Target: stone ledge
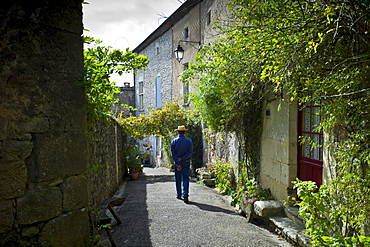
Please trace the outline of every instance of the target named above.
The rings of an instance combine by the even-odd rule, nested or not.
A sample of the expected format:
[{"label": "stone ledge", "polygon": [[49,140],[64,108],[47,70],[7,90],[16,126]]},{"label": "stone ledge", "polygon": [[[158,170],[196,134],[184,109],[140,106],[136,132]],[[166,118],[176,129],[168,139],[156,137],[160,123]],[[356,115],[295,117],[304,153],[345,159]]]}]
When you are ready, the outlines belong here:
[{"label": "stone ledge", "polygon": [[283,216],[284,214],[284,207],[282,203],[278,201],[274,201],[270,200],[272,201],[256,201],[254,204],[254,212],[257,216],[264,217]]},{"label": "stone ledge", "polygon": [[216,179],[214,178],[210,178],[212,179],[202,179],[202,182],[207,186],[211,187],[216,185]]},{"label": "stone ledge", "polygon": [[304,234],[305,230],[304,224],[302,220],[298,214],[298,208],[292,207],[285,207],[281,201],[256,201],[253,205],[253,207],[239,207],[240,214],[242,212],[247,217],[248,221],[252,221],[255,219],[261,220],[267,224],[271,230],[282,237],[293,245],[301,247],[307,247],[311,246],[311,238]]},{"label": "stone ledge", "polygon": [[272,227],[276,233],[280,235],[289,242],[297,246],[307,247],[311,246],[310,239],[311,241],[310,237],[304,234],[305,230],[305,228],[297,224],[292,220],[288,218],[284,217],[270,217],[269,219],[270,223],[270,227]]},{"label": "stone ledge", "polygon": [[299,216],[298,207],[284,207],[284,211],[285,215],[289,218],[295,223],[300,226],[304,228],[305,226],[302,218]]}]

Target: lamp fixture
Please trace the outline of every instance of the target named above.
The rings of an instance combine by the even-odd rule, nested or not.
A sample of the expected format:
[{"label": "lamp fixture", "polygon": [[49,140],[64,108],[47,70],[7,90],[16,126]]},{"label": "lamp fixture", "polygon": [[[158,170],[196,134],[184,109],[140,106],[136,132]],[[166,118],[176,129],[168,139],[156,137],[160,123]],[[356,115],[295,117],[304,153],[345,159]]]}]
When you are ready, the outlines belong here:
[{"label": "lamp fixture", "polygon": [[175,53],[176,61],[177,59],[179,63],[183,58],[184,52],[184,50],[180,45],[179,43],[178,45],[174,52]]},{"label": "lamp fixture", "polygon": [[[184,54],[184,49],[181,47],[180,42],[184,42],[188,43],[195,48],[199,50],[198,51],[200,50],[200,43],[201,45],[200,41],[191,41],[183,40],[179,40],[178,43],[178,45],[174,52],[175,54],[176,60],[180,63],[183,58]],[[191,44],[193,43],[197,43],[199,47],[197,48]]]}]

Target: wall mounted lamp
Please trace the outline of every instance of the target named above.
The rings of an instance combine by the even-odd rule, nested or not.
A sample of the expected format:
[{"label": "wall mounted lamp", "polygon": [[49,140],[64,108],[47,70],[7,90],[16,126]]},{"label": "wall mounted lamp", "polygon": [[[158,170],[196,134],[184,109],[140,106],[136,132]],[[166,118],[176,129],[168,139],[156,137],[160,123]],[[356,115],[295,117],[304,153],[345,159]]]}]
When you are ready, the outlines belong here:
[{"label": "wall mounted lamp", "polygon": [[[183,40],[179,40],[178,43],[178,45],[174,52],[175,54],[176,60],[180,63],[183,58],[184,54],[184,49],[181,47],[180,42],[184,42],[188,43],[192,46],[199,51],[200,49],[200,43],[201,45],[200,41],[191,41]],[[194,43],[198,44],[199,47],[198,48],[192,45],[192,43]]]}]

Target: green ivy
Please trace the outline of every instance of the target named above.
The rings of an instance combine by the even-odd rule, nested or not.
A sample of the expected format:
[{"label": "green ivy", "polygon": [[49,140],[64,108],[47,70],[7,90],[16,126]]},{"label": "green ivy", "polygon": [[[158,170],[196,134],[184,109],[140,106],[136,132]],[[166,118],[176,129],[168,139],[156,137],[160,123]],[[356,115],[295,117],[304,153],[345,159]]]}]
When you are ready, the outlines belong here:
[{"label": "green ivy", "polygon": [[[361,241],[367,241],[361,232],[361,225],[370,218],[364,211],[370,203],[368,176],[370,161],[370,115],[369,100],[370,86],[370,1],[348,1],[304,0],[298,1],[276,0],[236,0],[230,2],[230,12],[234,21],[220,20],[216,28],[222,34],[222,38],[216,40],[208,46],[204,46],[198,55],[196,61],[184,75],[183,80],[190,82],[195,80],[199,89],[192,99],[202,121],[215,132],[231,131],[238,133],[243,149],[246,172],[258,179],[259,155],[259,141],[261,130],[261,113],[265,105],[274,100],[303,105],[308,102],[321,105],[320,114],[323,120],[319,128],[327,134],[327,147],[331,149],[329,168],[333,174],[318,193],[308,192],[302,205],[302,214],[309,219],[310,233],[317,247],[324,243],[333,246],[349,246],[356,245],[355,240],[361,246]],[[339,226],[343,226],[346,231],[341,231]],[[278,104],[279,111],[283,104]],[[305,216],[305,209],[310,209]]]},{"label": "green ivy", "polygon": [[247,180],[245,184],[241,185],[239,185],[237,189],[234,194],[233,192],[231,204],[232,206],[241,205],[242,202],[244,206],[250,206],[256,201],[265,201],[274,200],[274,197],[272,196],[270,188],[266,189],[263,188],[260,184],[255,181],[249,180]]},{"label": "green ivy", "polygon": [[216,159],[211,163],[207,164],[207,165],[210,170],[210,171],[214,173],[216,177],[216,186],[220,192],[224,194],[228,194],[233,193],[231,192],[235,190],[235,180],[232,165],[222,160]]},{"label": "green ivy", "polygon": [[110,76],[114,73],[121,75],[124,73],[134,72],[138,69],[144,69],[148,63],[146,56],[138,55],[128,50],[128,49],[124,52],[118,49],[114,49],[111,47],[100,46],[101,41],[88,36],[83,36],[85,45],[84,56],[84,80],[80,85],[84,87],[87,97],[87,103],[86,107],[89,120],[93,122],[99,119],[107,119],[111,114],[111,105],[116,102],[114,99],[114,94],[120,93],[119,87],[115,87],[115,82],[110,80]]},{"label": "green ivy", "polygon": [[[306,233],[312,237],[312,242],[313,246],[368,246],[370,238],[361,234],[361,227],[364,219],[368,218],[369,206],[369,179],[365,180],[347,173],[345,184],[342,179],[338,185],[337,181],[333,180],[323,185],[318,189],[314,182],[310,181],[301,181],[297,179],[294,186],[297,190],[299,199],[295,199],[299,209],[300,216],[304,219],[306,228]],[[367,177],[370,178],[370,173]]]}]

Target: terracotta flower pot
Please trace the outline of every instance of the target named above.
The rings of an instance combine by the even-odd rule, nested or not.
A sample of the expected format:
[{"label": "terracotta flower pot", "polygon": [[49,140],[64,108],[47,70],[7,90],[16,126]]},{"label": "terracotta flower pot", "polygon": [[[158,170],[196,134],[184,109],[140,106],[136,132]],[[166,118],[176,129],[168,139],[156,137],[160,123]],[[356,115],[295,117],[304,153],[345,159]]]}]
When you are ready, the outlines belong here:
[{"label": "terracotta flower pot", "polygon": [[137,172],[133,173],[131,173],[129,174],[132,181],[133,180],[137,180],[139,177],[139,173]]}]

